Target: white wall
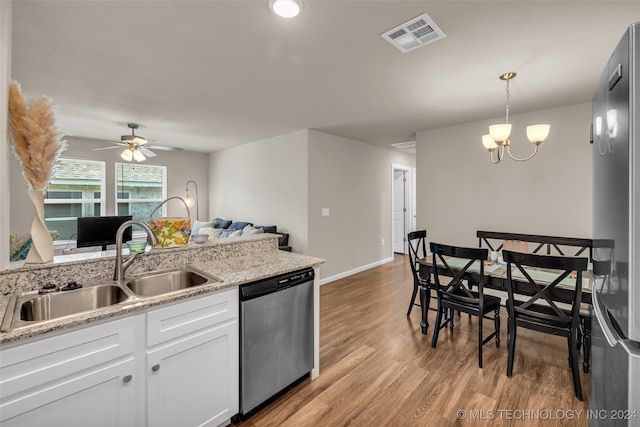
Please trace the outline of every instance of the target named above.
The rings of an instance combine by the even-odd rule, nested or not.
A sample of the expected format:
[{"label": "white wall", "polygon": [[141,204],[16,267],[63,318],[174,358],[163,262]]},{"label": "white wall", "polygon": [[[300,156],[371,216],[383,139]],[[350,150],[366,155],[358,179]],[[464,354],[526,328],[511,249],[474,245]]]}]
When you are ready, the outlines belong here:
[{"label": "white wall", "polygon": [[210,179],[209,184],[211,189],[210,218],[218,217],[235,221],[247,221],[259,225],[276,225],[279,231],[290,233],[290,244],[295,252],[307,254],[307,182],[308,178],[307,157],[307,129],[235,147],[210,154]]},{"label": "white wall", "polygon": [[[360,270],[364,267],[378,264],[392,259],[392,164],[415,167],[415,156],[320,132],[309,130],[309,254],[328,259],[321,267],[321,279],[336,279]],[[330,216],[321,216],[322,207],[330,209]],[[383,238],[386,245],[381,244]]]},{"label": "white wall", "polygon": [[8,122],[8,108],[7,89],[10,78],[11,51],[12,5],[12,1],[0,1],[0,199],[3,200],[3,212],[0,216],[0,269],[7,267],[9,264],[9,228],[10,230],[9,218],[6,214],[10,200],[9,155],[10,157]]},{"label": "white wall", "polygon": [[418,228],[427,230],[428,240],[459,245],[477,246],[476,230],[512,232],[586,238],[591,238],[592,206],[592,161],[589,140],[589,127],[591,120],[591,102],[519,115],[509,117],[513,125],[511,138],[514,155],[525,158],[533,148],[526,138],[525,128],[528,124],[551,123],[551,131],[547,140],[543,142],[536,157],[526,162],[516,162],[509,158],[496,165],[490,162],[488,153],[481,144],[481,136],[488,132],[488,125],[500,122],[500,118],[421,132],[417,133],[417,206]]},{"label": "white wall", "polygon": [[[199,209],[201,219],[208,217],[208,166],[208,154],[184,151],[174,152],[156,150],[157,157],[149,158],[142,163],[146,165],[162,165],[167,166],[167,197],[174,196],[183,197],[186,183],[189,179],[193,179],[198,185]],[[102,160],[106,161],[107,205],[107,215],[115,215],[115,162],[124,162],[120,157],[121,149],[105,150],[94,151],[94,148],[103,148],[112,144],[108,142],[97,142],[93,140],[69,142],[67,148],[60,157],[83,159]],[[29,231],[34,212],[33,207],[26,193],[27,184],[23,176],[19,162],[12,153],[9,160],[11,173],[11,187],[10,228],[12,233],[16,233],[18,237]],[[185,209],[179,201],[174,200],[167,202],[167,216],[185,216]],[[189,186],[190,196],[195,196],[193,184]],[[194,205],[191,214],[192,219],[196,218]]]},{"label": "white wall", "polygon": [[[288,134],[213,153],[210,158],[211,216],[240,221],[249,221],[263,225],[277,225],[278,229],[290,233],[290,244],[295,252],[326,258],[327,262],[320,267],[321,280],[331,280],[392,258],[391,231],[391,202],[392,163],[415,167],[415,157],[394,151],[312,130],[302,130]],[[330,208],[330,217],[322,217],[320,210],[325,207]],[[380,245],[385,238],[385,246]]]}]

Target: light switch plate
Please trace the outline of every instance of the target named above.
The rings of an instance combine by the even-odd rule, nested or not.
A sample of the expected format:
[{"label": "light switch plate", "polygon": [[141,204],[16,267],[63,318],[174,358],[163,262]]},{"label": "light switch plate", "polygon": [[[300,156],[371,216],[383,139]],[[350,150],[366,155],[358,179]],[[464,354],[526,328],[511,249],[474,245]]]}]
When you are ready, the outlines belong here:
[{"label": "light switch plate", "polygon": [[328,208],[322,208],[321,215],[324,216],[329,216],[330,214],[330,209]]}]

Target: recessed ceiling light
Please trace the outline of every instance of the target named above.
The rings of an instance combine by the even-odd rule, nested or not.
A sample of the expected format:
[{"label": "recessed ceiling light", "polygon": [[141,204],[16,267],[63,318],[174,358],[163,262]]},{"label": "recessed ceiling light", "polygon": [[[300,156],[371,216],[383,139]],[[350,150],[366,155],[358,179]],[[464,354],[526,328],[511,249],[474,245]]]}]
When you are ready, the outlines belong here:
[{"label": "recessed ceiling light", "polygon": [[292,18],[298,15],[302,11],[303,7],[302,0],[269,0],[269,5],[272,10],[279,16],[285,18]]}]

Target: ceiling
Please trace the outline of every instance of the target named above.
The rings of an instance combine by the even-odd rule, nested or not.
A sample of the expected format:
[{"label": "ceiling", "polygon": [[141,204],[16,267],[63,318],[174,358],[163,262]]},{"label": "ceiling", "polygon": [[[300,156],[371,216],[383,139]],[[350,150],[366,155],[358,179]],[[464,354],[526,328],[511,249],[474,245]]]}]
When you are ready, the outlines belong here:
[{"label": "ceiling", "polygon": [[[54,1],[13,0],[12,77],[20,83],[27,97],[45,94],[54,100],[60,130],[76,136],[113,141],[128,133],[127,122],[140,123],[138,134],[163,144],[201,152],[210,152],[309,128],[381,146],[413,139],[417,131],[500,117],[504,114],[505,85],[497,76],[511,70],[519,74],[511,83],[511,114],[590,101],[603,66],[628,25],[640,19],[640,1],[426,1],[304,0],[304,11],[295,19],[283,19],[270,12],[268,0],[188,1]],[[379,35],[426,11],[447,37],[407,53],[400,52]]]}]

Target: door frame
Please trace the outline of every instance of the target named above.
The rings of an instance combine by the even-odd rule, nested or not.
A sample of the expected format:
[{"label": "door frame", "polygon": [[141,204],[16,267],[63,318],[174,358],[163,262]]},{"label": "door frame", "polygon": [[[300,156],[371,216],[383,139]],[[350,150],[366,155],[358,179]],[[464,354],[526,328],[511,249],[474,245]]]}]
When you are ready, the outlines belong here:
[{"label": "door frame", "polygon": [[[405,226],[407,232],[415,230],[416,219],[415,210],[416,205],[415,201],[416,195],[414,182],[415,178],[415,169],[405,165],[396,164],[392,164],[391,171],[391,219],[390,223],[391,233],[391,254],[395,253],[393,246],[393,236],[394,230],[393,217],[394,203],[395,197],[394,172],[399,170],[405,172],[406,183],[405,184],[405,189],[407,196],[407,202],[405,220]],[[404,249],[404,253],[407,254],[408,250],[407,242],[405,240]]]}]

